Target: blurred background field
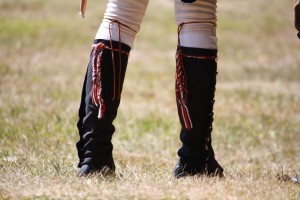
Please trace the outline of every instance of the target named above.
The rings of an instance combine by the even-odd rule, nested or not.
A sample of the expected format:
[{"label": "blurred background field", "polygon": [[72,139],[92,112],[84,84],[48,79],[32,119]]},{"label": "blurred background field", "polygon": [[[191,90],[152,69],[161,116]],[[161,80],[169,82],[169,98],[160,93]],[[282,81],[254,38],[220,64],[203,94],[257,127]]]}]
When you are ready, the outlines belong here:
[{"label": "blurred background field", "polygon": [[82,84],[92,42],[105,9],[106,1],[88,1],[86,18],[82,19],[78,14],[80,1],[10,0],[1,0],[0,7],[0,199],[300,199],[300,186],[290,182],[289,177],[300,173],[300,133],[300,41],[296,36],[293,24],[293,1],[274,0],[271,2],[262,0],[244,1],[218,1],[218,32],[219,44],[218,75],[213,136],[213,144],[217,158],[226,170],[225,179],[207,178],[203,177],[178,180],[172,179],[172,170],[177,158],[176,152],[180,144],[178,137],[179,128],[174,93],[175,59],[174,59],[177,37],[173,9],[173,0],[150,0],[147,12],[131,53],[122,96],[122,101],[115,124],[117,130],[114,136],[114,154],[118,172],[123,175],[112,180],[104,180],[97,176],[88,180],[76,178],[77,158],[75,144],[78,139],[76,124]]}]

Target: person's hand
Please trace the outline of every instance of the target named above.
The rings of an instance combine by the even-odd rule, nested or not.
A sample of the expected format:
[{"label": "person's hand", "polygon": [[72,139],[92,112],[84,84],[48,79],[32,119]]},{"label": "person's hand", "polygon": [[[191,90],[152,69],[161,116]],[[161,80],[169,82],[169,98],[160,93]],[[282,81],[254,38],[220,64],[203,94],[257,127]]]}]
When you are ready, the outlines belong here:
[{"label": "person's hand", "polygon": [[87,0],[81,0],[80,9],[80,13],[79,13],[84,19],[85,15],[85,12],[86,8]]}]

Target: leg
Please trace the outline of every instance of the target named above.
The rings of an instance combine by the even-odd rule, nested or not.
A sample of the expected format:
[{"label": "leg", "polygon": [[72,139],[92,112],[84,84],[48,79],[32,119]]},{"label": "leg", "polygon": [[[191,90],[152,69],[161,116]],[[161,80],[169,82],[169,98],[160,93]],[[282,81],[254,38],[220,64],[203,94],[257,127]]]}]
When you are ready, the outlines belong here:
[{"label": "leg", "polygon": [[295,27],[298,31],[298,34],[297,35],[300,40],[300,1],[298,0],[297,0],[294,7],[294,19],[295,17],[294,22]]},{"label": "leg", "polygon": [[[79,110],[79,120],[77,124],[80,139],[76,145],[78,150],[79,162],[78,166],[80,169],[78,173],[79,176],[85,176],[99,171],[104,176],[114,173],[115,166],[112,154],[113,146],[111,142],[112,136],[115,130],[113,122],[117,115],[117,111],[120,103],[122,88],[126,70],[129,52],[133,43],[136,32],[133,30],[138,30],[147,5],[148,0],[140,1],[145,4],[144,9],[140,10],[142,4],[138,3],[136,8],[133,3],[132,5],[130,0],[125,0],[121,1],[109,1],[105,17],[98,31],[93,47],[85,79],[83,86],[81,102]],[[134,29],[126,24],[127,20],[135,25]],[[114,7],[118,7],[118,9],[111,9]]]},{"label": "leg", "polygon": [[216,83],[217,65],[216,61],[217,55],[216,20],[216,0],[202,1],[197,1],[191,4],[182,4],[180,0],[175,0],[175,10],[176,20],[178,24],[178,46],[176,56],[176,62],[177,66],[176,73],[176,95],[179,118],[182,125],[180,136],[182,143],[182,147],[178,150],[179,160],[175,167],[174,174],[177,178],[188,175],[202,174],[222,176],[223,169],[215,159],[213,149],[211,143],[211,137],[213,117],[213,110],[215,87]]}]

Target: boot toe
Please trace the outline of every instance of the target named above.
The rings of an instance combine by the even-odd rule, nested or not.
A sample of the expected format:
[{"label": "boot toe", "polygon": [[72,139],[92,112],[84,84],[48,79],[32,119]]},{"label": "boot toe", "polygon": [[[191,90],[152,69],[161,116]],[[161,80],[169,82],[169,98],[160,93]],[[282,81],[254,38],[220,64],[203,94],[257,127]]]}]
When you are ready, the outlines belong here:
[{"label": "boot toe", "polygon": [[184,169],[180,162],[181,161],[178,161],[175,166],[174,171],[173,173],[175,178],[179,178],[178,179],[183,177],[186,176],[186,172],[185,174]]},{"label": "boot toe", "polygon": [[217,177],[224,177],[223,171],[225,170],[220,166],[220,165],[214,158],[212,162],[211,160],[207,165],[206,168],[206,172],[208,176]]},{"label": "boot toe", "polygon": [[91,175],[93,172],[92,167],[89,165],[85,164],[81,166],[77,173],[78,177],[85,177]]},{"label": "boot toe", "polygon": [[86,164],[82,165],[77,174],[79,178],[80,177],[86,177],[90,176],[94,174],[98,174],[104,177],[114,177],[115,175],[115,171],[114,167],[105,166],[99,167],[101,168],[96,168],[90,165]]},{"label": "boot toe", "polygon": [[193,172],[188,165],[183,165],[180,161],[180,160],[176,163],[173,173],[175,178],[179,178],[177,179],[188,176],[192,176],[196,174],[196,173]]},{"label": "boot toe", "polygon": [[214,163],[209,163],[205,166],[207,167],[200,167],[194,168],[190,166],[187,164],[183,165],[179,160],[176,164],[173,173],[175,178],[180,178],[188,176],[203,175],[211,177],[220,177],[220,178],[224,177],[223,172],[224,171],[222,167],[217,163],[217,161]]}]

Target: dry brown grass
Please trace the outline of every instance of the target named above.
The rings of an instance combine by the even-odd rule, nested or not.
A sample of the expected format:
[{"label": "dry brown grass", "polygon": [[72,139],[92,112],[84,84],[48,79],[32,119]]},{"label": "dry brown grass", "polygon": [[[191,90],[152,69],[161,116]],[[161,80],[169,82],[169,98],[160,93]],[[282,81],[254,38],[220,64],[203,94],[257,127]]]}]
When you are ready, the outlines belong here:
[{"label": "dry brown grass", "polygon": [[130,58],[119,115],[115,123],[117,130],[113,140],[118,176],[113,179],[104,179],[98,176],[88,179],[80,179],[76,177],[76,165],[77,159],[75,143],[78,139],[76,124],[81,87],[92,40],[105,8],[105,1],[89,1],[85,21],[77,15],[79,2],[72,2],[32,0],[5,0],[0,2],[0,181],[0,199],[276,199],[300,199],[300,185],[291,183],[289,177],[300,173],[299,153],[300,129],[300,70],[299,43],[293,25],[292,1],[275,0],[271,2],[261,0],[245,1],[232,0],[229,2],[219,1],[219,71],[216,97],[213,142],[217,157],[225,169],[225,179],[198,177],[175,180],[172,176],[172,169],[177,159],[176,150],[180,145],[178,137],[179,128],[174,97],[174,80],[175,66],[174,55],[177,38],[171,0],[165,1],[152,0]]}]

